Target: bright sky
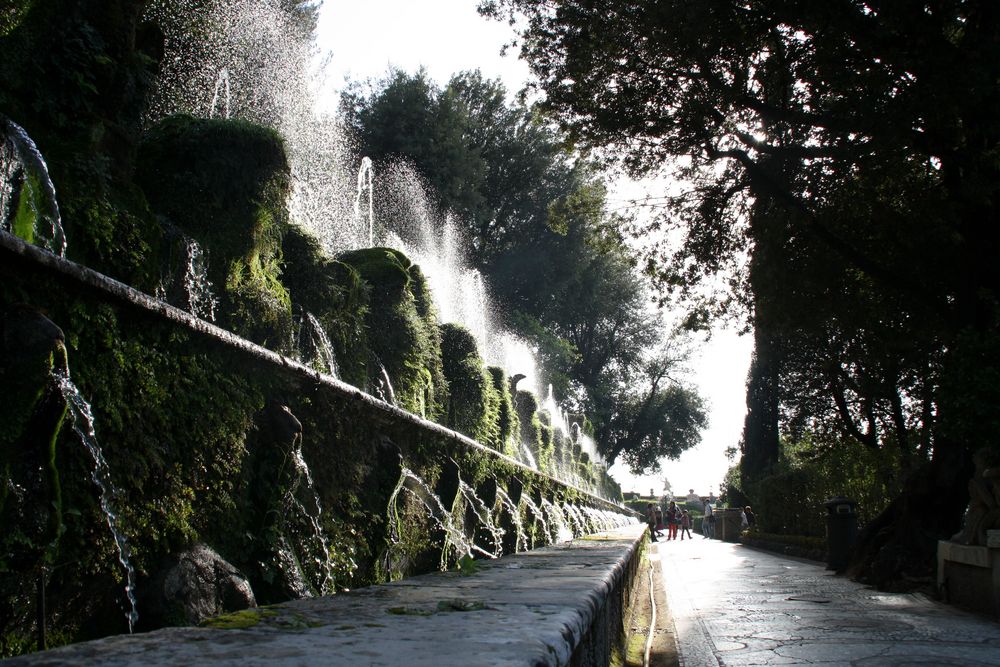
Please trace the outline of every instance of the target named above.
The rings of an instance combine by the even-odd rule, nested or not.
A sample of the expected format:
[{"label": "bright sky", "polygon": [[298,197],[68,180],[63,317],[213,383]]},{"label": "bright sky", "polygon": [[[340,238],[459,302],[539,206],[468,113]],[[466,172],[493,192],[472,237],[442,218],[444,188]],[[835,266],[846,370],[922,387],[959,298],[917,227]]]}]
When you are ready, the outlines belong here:
[{"label": "bright sky", "polygon": [[[325,0],[319,21],[318,36],[321,48],[331,53],[329,84],[338,89],[348,76],[353,80],[382,77],[392,65],[411,73],[423,66],[434,80],[443,85],[456,72],[479,68],[487,78],[500,78],[512,94],[521,88],[529,76],[527,65],[516,58],[516,49],[502,58],[499,51],[514,35],[505,23],[487,20],[477,14],[478,0],[434,0],[428,3],[411,0]],[[610,471],[625,491],[662,492],[664,476],[669,480],[675,493],[684,494],[691,488],[702,495],[717,491],[729,464],[723,451],[738,444],[745,413],[744,387],[753,343],[749,336],[737,336],[733,331],[717,331],[691,361],[692,379],[710,408],[710,424],[699,447],[687,452],[677,461],[665,461],[661,475],[636,477],[617,464]]]}]

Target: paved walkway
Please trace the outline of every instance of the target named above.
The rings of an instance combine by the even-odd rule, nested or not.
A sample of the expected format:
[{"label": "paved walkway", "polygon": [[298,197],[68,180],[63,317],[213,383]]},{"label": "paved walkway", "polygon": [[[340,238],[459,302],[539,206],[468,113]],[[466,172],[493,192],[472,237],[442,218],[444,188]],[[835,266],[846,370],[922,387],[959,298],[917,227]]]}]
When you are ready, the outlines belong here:
[{"label": "paved walkway", "polygon": [[661,567],[668,607],[676,634],[679,663],[684,667],[770,665],[829,665],[894,667],[916,665],[959,666],[1000,665],[1000,623],[965,613],[920,595],[880,593],[825,570],[823,564],[794,559],[697,536],[692,540],[654,543],[649,557]]}]

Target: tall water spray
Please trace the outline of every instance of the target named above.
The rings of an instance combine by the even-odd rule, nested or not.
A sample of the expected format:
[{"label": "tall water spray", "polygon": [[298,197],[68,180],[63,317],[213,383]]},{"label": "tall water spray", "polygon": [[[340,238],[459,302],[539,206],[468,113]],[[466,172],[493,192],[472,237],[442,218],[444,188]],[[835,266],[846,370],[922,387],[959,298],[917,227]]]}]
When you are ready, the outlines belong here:
[{"label": "tall water spray", "polygon": [[226,117],[238,118],[270,127],[282,135],[291,168],[292,186],[289,208],[292,221],[312,231],[330,254],[371,245],[368,224],[362,230],[353,215],[355,195],[354,149],[339,117],[318,112],[319,86],[325,79],[320,52],[307,29],[288,12],[284,0],[232,0],[205,4],[197,0],[150,0],[146,17],[163,27],[165,51],[148,117],[149,124],[176,112],[205,117],[215,115],[222,97]]},{"label": "tall water spray", "polygon": [[[318,92],[313,83],[324,81],[316,46],[283,8],[282,0],[235,0],[205,9],[194,0],[152,0],[148,12],[165,29],[166,51],[149,122],[176,112],[214,114],[225,91],[231,86],[230,115],[272,127],[284,137],[292,174],[292,193],[288,208],[292,221],[311,231],[330,254],[375,245],[375,225],[387,224],[387,244],[404,252],[423,269],[442,322],[457,322],[475,334],[486,362],[503,367],[509,373],[534,374],[526,365],[509,366],[512,337],[495,330],[487,285],[467,260],[456,222],[434,208],[418,175],[405,164],[389,165],[378,188],[370,158],[362,158],[360,170],[352,173],[351,164],[357,164],[352,145],[338,118],[316,112]],[[379,189],[394,200],[386,203],[387,220],[376,221],[375,191]],[[530,355],[525,344],[515,358],[524,362]],[[174,2],[190,5],[177,12]]]},{"label": "tall water spray", "polygon": [[[375,244],[374,233],[374,198],[373,185],[374,171],[371,159],[367,156],[362,159],[357,178],[357,191],[354,206],[355,219],[363,226],[366,216],[368,231],[368,246],[373,248]],[[367,193],[367,211],[362,211],[362,201]]]},{"label": "tall water spray", "polygon": [[212,100],[209,107],[209,117],[215,117],[218,106],[220,91],[224,93],[223,102],[224,118],[229,119],[231,115],[231,93],[228,69],[222,68],[219,72]]},{"label": "tall water spray", "polygon": [[[326,80],[317,46],[308,32],[287,12],[285,0],[233,0],[206,8],[196,0],[150,0],[148,15],[165,28],[165,51],[158,92],[147,120],[151,123],[173,112],[214,115],[223,100],[226,115],[271,127],[283,136],[290,166],[292,187],[288,205],[291,221],[312,232],[330,255],[383,243],[401,251],[419,266],[426,277],[441,322],[460,324],[475,336],[484,360],[512,375],[525,375],[522,387],[540,397],[543,384],[530,346],[500,329],[487,285],[470,260],[457,222],[445,212],[438,210],[426,186],[413,167],[401,162],[380,167],[377,181],[371,160],[363,157],[357,170],[358,156],[340,118],[317,111],[320,92],[315,85]],[[370,389],[392,401],[391,381],[383,372]],[[566,421],[557,406],[548,411],[554,427],[567,431]],[[530,451],[520,458],[533,466]]]}]

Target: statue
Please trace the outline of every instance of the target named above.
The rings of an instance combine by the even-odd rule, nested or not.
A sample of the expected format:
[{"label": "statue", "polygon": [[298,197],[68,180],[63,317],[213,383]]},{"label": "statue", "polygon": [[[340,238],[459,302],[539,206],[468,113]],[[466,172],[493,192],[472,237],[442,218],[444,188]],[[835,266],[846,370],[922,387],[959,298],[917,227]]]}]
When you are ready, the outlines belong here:
[{"label": "statue", "polygon": [[987,530],[1000,529],[1000,467],[989,467],[991,451],[983,447],[974,454],[975,473],[969,484],[970,502],[965,515],[963,529],[951,538],[951,541],[974,546],[987,546]]}]

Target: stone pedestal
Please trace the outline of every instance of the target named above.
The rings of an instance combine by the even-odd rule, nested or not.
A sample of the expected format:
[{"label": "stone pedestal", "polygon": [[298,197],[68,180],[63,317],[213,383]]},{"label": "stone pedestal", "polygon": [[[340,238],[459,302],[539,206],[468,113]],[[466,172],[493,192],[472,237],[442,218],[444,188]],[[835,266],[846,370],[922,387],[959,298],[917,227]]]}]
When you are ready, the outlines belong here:
[{"label": "stone pedestal", "polygon": [[938,555],[937,578],[938,589],[944,599],[950,603],[1000,619],[1000,530],[989,530],[987,546],[972,546],[944,541],[938,541]]},{"label": "stone pedestal", "polygon": [[725,508],[721,509],[716,509],[714,515],[716,518],[715,537],[717,539],[729,542],[739,542],[742,529],[742,525],[741,510],[737,508]]}]

